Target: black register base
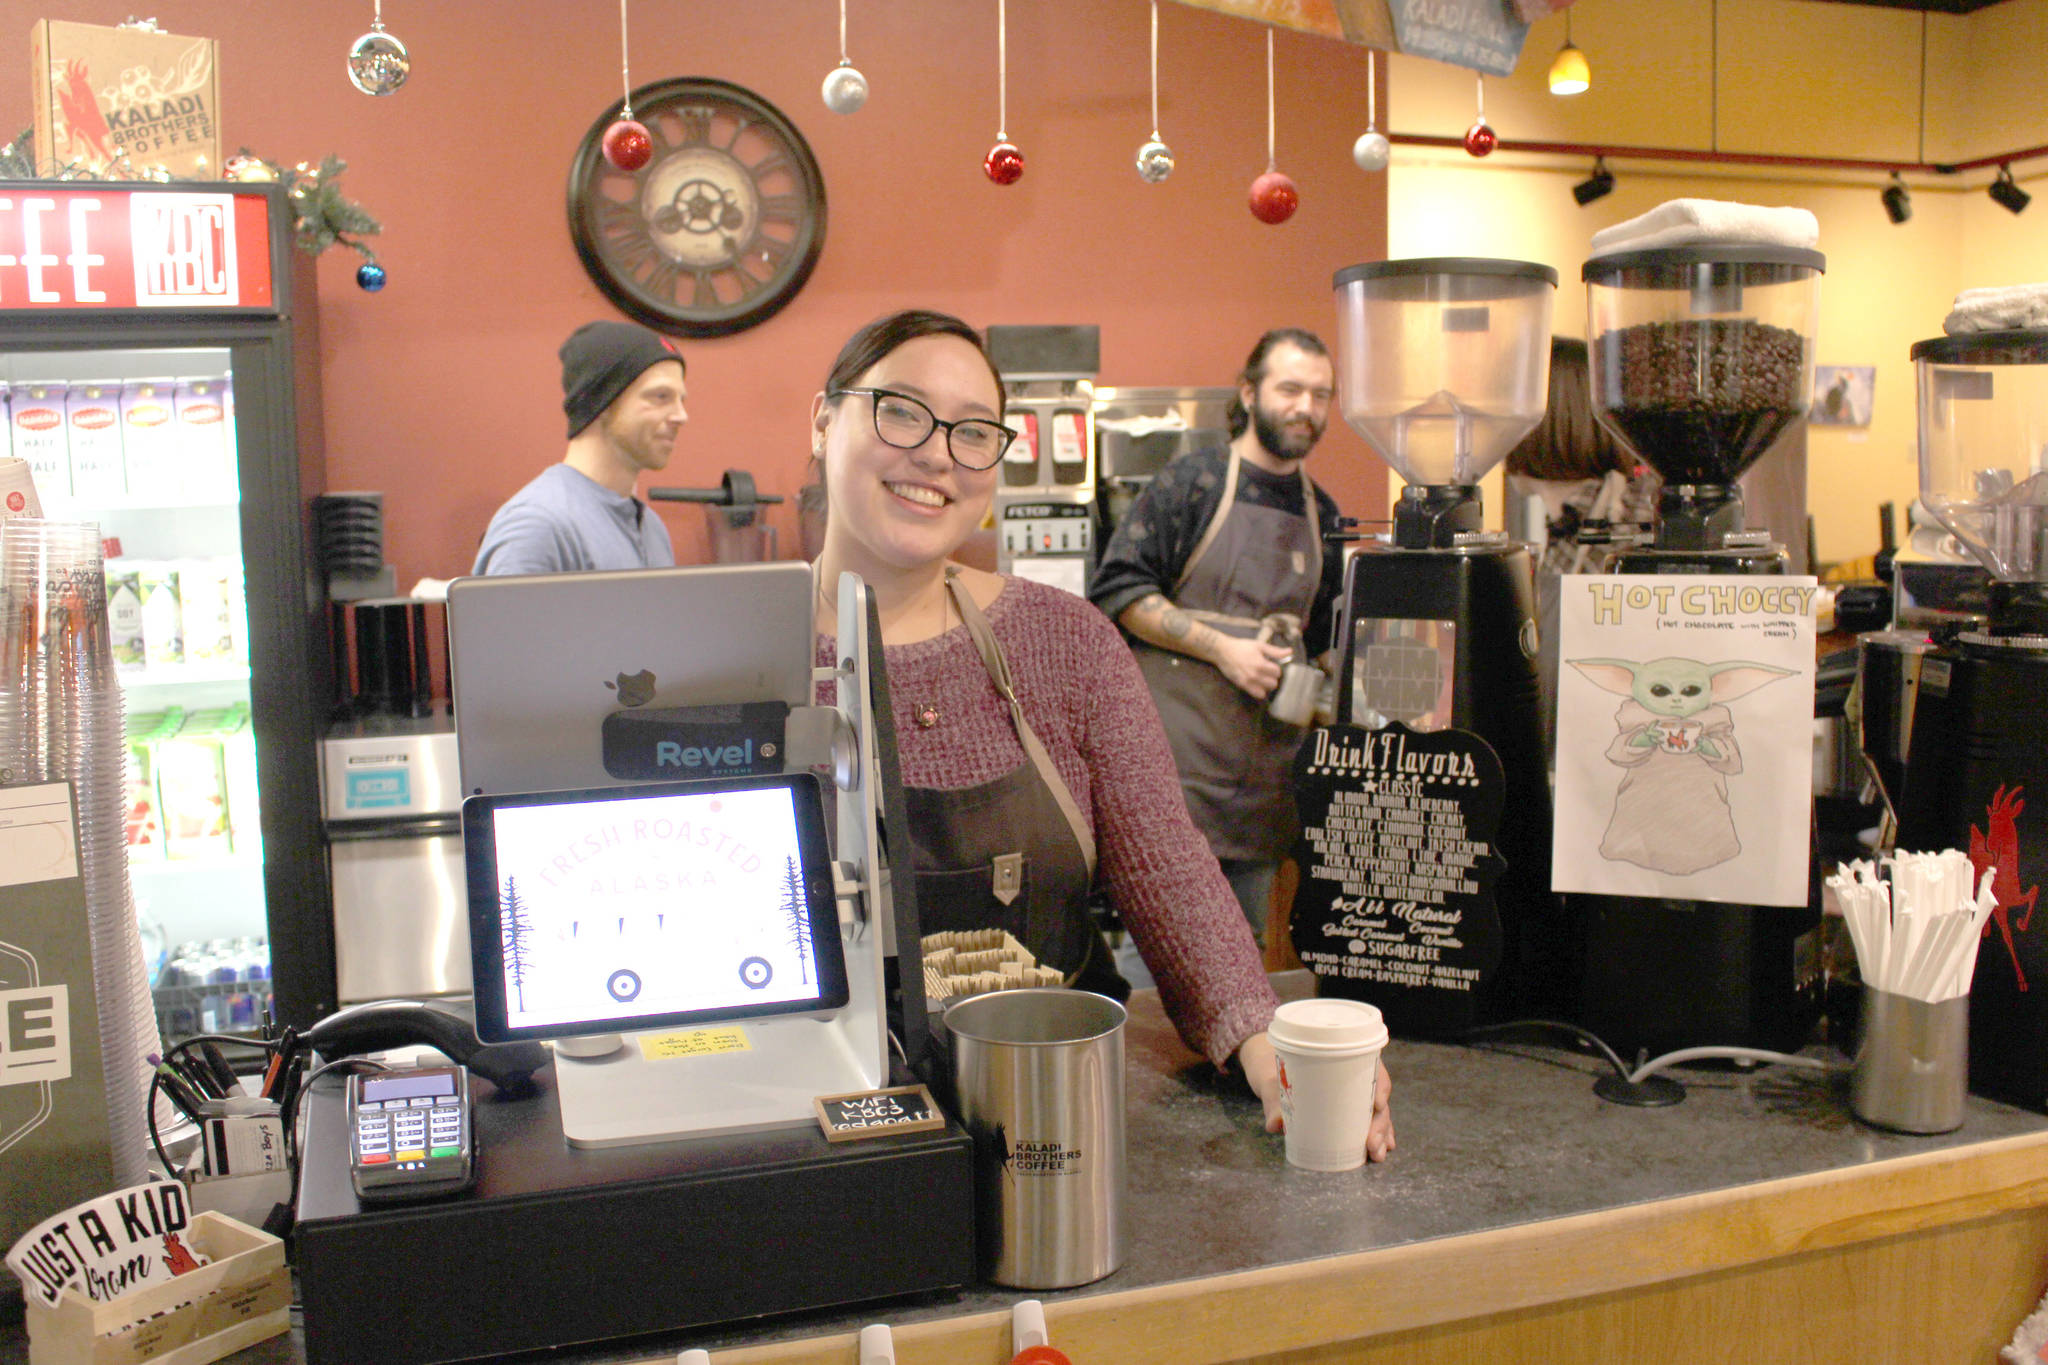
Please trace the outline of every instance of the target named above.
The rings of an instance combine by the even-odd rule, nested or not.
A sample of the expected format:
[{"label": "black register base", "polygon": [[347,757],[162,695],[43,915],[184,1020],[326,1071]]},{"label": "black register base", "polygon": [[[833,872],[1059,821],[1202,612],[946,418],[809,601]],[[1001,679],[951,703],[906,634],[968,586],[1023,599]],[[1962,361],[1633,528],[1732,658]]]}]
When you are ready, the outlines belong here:
[{"label": "black register base", "polygon": [[961,1128],[832,1144],[814,1126],[631,1147],[576,1151],[564,1143],[551,1066],[538,1075],[539,1095],[508,1101],[475,1080],[476,1188],[443,1202],[363,1210],[348,1177],[342,1087],[322,1082],[310,1095],[296,1246],[307,1365],[412,1365],[601,1340],[968,1285],[974,1277],[972,1145]]}]

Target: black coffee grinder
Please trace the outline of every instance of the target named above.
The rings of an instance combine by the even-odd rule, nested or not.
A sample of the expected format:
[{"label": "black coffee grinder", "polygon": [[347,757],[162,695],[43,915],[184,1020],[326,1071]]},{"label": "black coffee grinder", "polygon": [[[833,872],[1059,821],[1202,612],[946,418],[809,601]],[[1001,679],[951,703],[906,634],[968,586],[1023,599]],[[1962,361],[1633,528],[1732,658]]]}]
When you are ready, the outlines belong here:
[{"label": "black coffee grinder", "polygon": [[[1700,243],[1618,252],[1586,261],[1590,374],[1596,419],[1662,478],[1654,539],[1620,556],[1619,574],[1781,574],[1787,557],[1767,531],[1747,528],[1739,478],[1810,405],[1822,255],[1812,250],[1760,244]],[[1817,892],[1807,908],[1581,894],[1564,898],[1586,941],[1579,1021],[1625,1054],[1706,1045],[1794,1050],[1803,1042],[1818,1015],[1817,955],[1811,933],[1819,923]]]},{"label": "black coffee grinder", "polygon": [[2040,886],[2048,877],[2048,622],[2048,328],[1967,333],[1924,340],[1910,348],[1918,379],[1921,502],[1991,574],[1989,619],[1983,627],[1937,634],[1937,646],[1922,657],[1899,815],[1898,848],[1914,850],[1967,849],[1979,877],[1992,868],[1996,903],[1978,954],[1970,1005],[1970,1084],[1981,1093],[2038,1110],[2048,1108],[2048,918],[2036,910]]},{"label": "black coffee grinder", "polygon": [[[1445,961],[1472,950],[1481,931],[1498,943],[1497,969],[1482,970],[1471,990],[1444,989],[1442,977],[1412,986],[1374,982],[1363,990],[1401,1035],[1452,1036],[1476,1024],[1562,1012],[1570,985],[1568,942],[1550,886],[1551,805],[1540,711],[1532,561],[1525,547],[1482,529],[1479,483],[1540,420],[1546,405],[1556,271],[1539,263],[1483,258],[1424,258],[1362,263],[1336,273],[1339,394],[1344,419],[1407,481],[1395,508],[1390,543],[1367,543],[1348,562],[1339,634],[1338,724],[1381,734],[1397,722],[1418,737],[1399,740],[1415,763],[1423,744],[1465,743],[1497,755],[1499,823],[1491,851],[1506,863],[1491,886],[1492,907],[1477,907],[1456,934],[1443,934]],[[1398,906],[1401,892],[1381,875],[1366,894]],[[1362,931],[1347,950],[1362,955],[1386,928]],[[1431,935],[1414,948],[1427,962]]]}]

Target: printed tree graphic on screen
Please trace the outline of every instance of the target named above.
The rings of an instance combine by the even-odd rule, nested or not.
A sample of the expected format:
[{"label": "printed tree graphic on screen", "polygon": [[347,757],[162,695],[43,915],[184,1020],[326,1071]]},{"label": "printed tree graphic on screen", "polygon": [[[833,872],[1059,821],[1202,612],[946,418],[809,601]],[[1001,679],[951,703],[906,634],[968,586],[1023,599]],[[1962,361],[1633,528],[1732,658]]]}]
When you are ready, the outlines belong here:
[{"label": "printed tree graphic on screen", "polygon": [[812,928],[802,890],[801,880],[795,860],[787,857],[782,907],[787,917],[792,936],[791,941],[797,952],[803,984],[809,984],[809,968],[812,958]]},{"label": "printed tree graphic on screen", "polygon": [[507,877],[500,900],[500,918],[505,971],[517,997],[519,1010],[524,1011],[523,984],[530,962],[528,947],[532,932],[532,923],[524,902],[517,891],[515,878]]}]

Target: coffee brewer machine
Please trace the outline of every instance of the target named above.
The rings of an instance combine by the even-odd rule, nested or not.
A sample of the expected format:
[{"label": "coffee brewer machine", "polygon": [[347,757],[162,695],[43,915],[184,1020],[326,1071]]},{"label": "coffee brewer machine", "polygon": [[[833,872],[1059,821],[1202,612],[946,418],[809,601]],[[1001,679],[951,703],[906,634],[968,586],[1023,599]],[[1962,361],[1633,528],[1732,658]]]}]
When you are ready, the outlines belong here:
[{"label": "coffee brewer machine", "polygon": [[[1622,555],[1616,567],[1623,574],[1774,574],[1784,572],[1786,555],[1767,530],[1748,529],[1738,479],[1809,408],[1822,255],[1812,249],[1711,242],[1618,252],[1586,261],[1590,375],[1596,419],[1662,478],[1654,540]],[[1565,899],[1586,940],[1580,1021],[1626,1054],[1643,1047],[1655,1052],[1702,1044],[1794,1049],[1803,1041],[1819,1009],[1802,940],[1818,924],[1817,910],[1701,901],[1575,894]]]},{"label": "coffee brewer machine", "polygon": [[2035,913],[2048,831],[2048,626],[2048,328],[1970,333],[1924,340],[1910,348],[1918,378],[1920,487],[1922,503],[1992,575],[1988,621],[1981,628],[1949,629],[1922,659],[1899,815],[1898,847],[1911,850],[1967,849],[1979,876],[1992,867],[1997,902],[1978,957],[1969,1010],[1971,1088],[2037,1110],[2048,1106],[2048,927]]},{"label": "coffee brewer machine", "polygon": [[1348,562],[1339,628],[1338,721],[1372,729],[1397,720],[1416,731],[1462,730],[1484,739],[1501,761],[1506,791],[1496,848],[1508,865],[1494,891],[1502,930],[1501,969],[1466,1000],[1383,1005],[1397,1028],[1410,1033],[1455,1033],[1471,1025],[1563,1010],[1569,946],[1551,889],[1551,805],[1540,711],[1532,561],[1525,547],[1482,529],[1478,483],[1534,426],[1545,412],[1556,272],[1540,263],[1480,258],[1422,258],[1359,264],[1336,273],[1339,398],[1345,420],[1407,481],[1394,510],[1391,544],[1367,544]]}]

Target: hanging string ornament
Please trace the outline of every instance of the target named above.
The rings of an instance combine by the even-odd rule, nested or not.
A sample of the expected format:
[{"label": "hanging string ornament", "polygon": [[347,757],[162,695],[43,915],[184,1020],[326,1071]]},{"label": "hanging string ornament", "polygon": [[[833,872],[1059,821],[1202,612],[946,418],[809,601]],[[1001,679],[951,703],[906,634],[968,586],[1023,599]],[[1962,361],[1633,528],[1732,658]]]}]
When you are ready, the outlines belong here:
[{"label": "hanging string ornament", "polygon": [[372,29],[355,40],[348,57],[348,76],[358,90],[373,97],[394,94],[409,77],[410,61],[406,48],[397,38],[387,33],[381,19],[381,0],[374,0]]},{"label": "hanging string ornament", "polygon": [[1276,169],[1272,28],[1266,28],[1266,54],[1268,125],[1268,169],[1251,183],[1249,199],[1250,212],[1262,222],[1273,226],[1284,223],[1296,212],[1300,196],[1292,179]]},{"label": "hanging string ornament", "polygon": [[840,44],[841,57],[837,66],[824,79],[821,90],[823,102],[830,111],[842,115],[849,115],[861,109],[867,100],[869,89],[865,76],[852,65],[847,54],[847,31],[846,0],[839,0]]},{"label": "hanging string ornament", "polygon": [[1463,144],[1466,151],[1475,158],[1482,158],[1493,152],[1498,144],[1498,134],[1487,124],[1484,113],[1484,81],[1482,74],[1477,77],[1478,112],[1474,122],[1464,135]]},{"label": "hanging string ornament", "polygon": [[619,170],[628,173],[636,172],[648,164],[652,157],[653,146],[650,131],[633,117],[627,31],[627,0],[620,0],[621,53],[623,97],[620,116],[606,130],[601,140],[601,150],[606,161]]},{"label": "hanging string ornament", "polygon": [[999,185],[1010,185],[1020,179],[1024,171],[1024,159],[1020,149],[1007,139],[1007,103],[1006,0],[998,0],[999,72],[999,128],[996,141],[985,157],[984,170],[990,180]]},{"label": "hanging string ornament", "polygon": [[1135,162],[1138,173],[1145,182],[1155,184],[1164,181],[1175,167],[1172,150],[1160,139],[1158,111],[1158,0],[1151,0],[1151,43],[1150,47],[1152,135],[1137,151]]},{"label": "hanging string ornament", "polygon": [[1376,130],[1376,60],[1368,50],[1368,130],[1355,141],[1352,154],[1355,162],[1362,171],[1377,172],[1386,170],[1390,160],[1390,144],[1387,137]]}]

